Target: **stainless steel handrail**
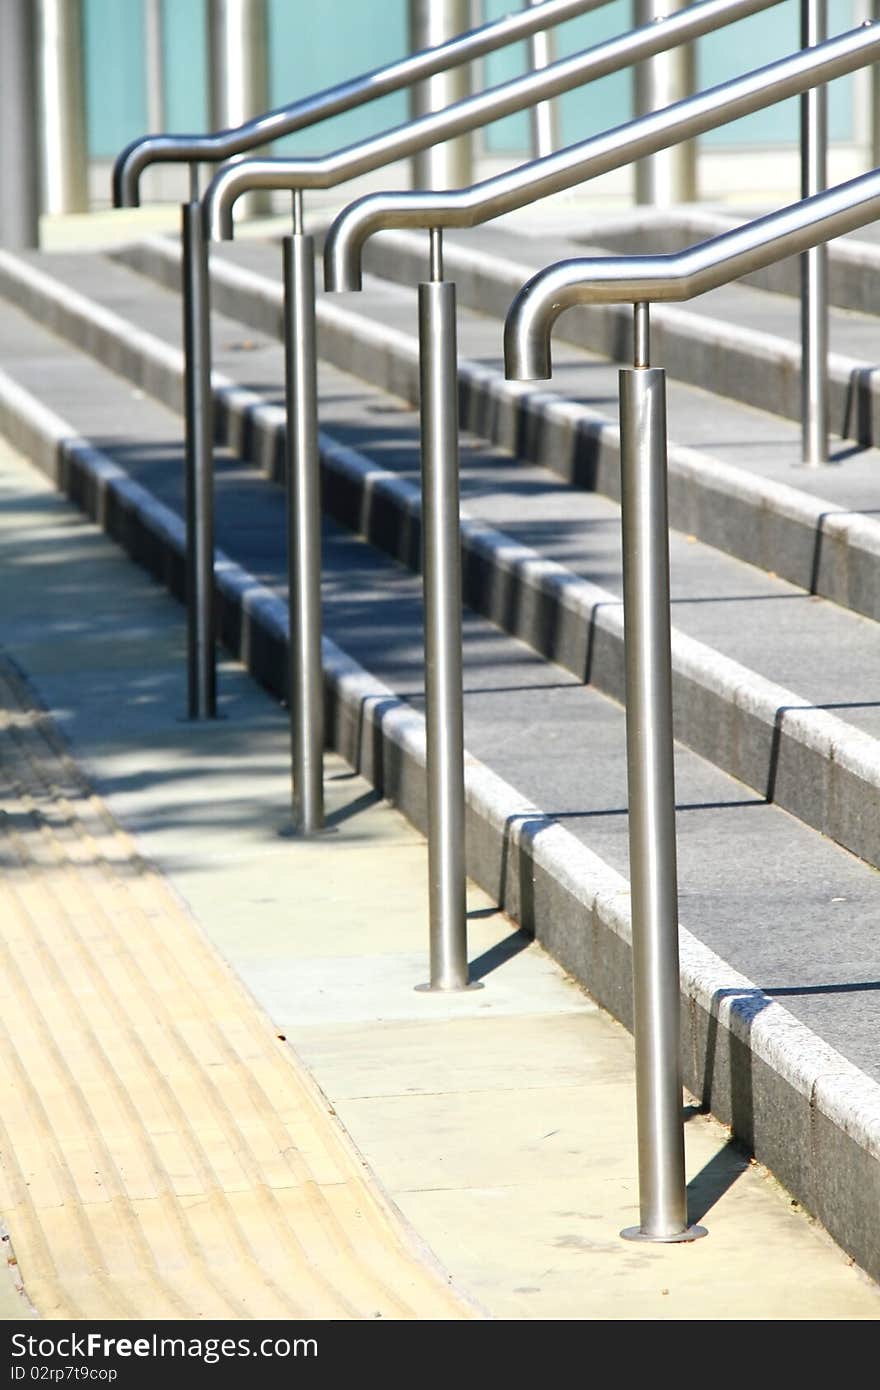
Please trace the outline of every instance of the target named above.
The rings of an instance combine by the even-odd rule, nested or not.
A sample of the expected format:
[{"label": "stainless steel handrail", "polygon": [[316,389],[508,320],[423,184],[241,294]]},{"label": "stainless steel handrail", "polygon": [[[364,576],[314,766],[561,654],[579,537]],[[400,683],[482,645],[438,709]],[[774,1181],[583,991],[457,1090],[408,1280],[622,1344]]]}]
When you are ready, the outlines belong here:
[{"label": "stainless steel handrail", "polygon": [[[401,159],[430,143],[443,141],[617,71],[772,6],[781,0],[702,0],[670,16],[617,37],[437,111],[320,157],[250,159],[221,168],[210,183],[203,198],[207,231],[212,237],[226,238],[232,235],[232,212],[236,199],[254,189],[323,190]],[[442,195],[425,192],[398,195],[432,200]],[[455,191],[447,195],[456,199],[463,195]],[[530,170],[538,160],[520,167]],[[549,158],[561,159],[567,150]]]},{"label": "stainless steel handrail", "polygon": [[[203,198],[207,234],[232,236],[234,200],[255,188],[288,188],[294,192],[295,234],[285,240],[284,262],[286,321],[289,577],[291,640],[290,704],[292,729],[294,803],[300,823],[315,829],[319,794],[322,694],[320,675],[320,517],[312,241],[303,231],[303,189],[330,186],[543,99],[625,67],[776,3],[772,0],[706,0],[660,23],[656,22],[392,130],[317,159],[252,159],[220,169]],[[430,369],[433,358],[424,354],[422,391],[427,681],[431,989],[463,988],[468,982],[464,877],[462,740],[460,710],[460,644],[454,627],[458,534],[448,523],[457,506],[457,453],[448,413],[455,410],[454,347],[450,353],[448,338],[454,324],[454,285],[420,289],[419,341],[442,339],[440,378]],[[432,280],[442,280],[440,234],[432,246]],[[439,502],[452,487],[450,504]]]},{"label": "stainless steel handrail", "polygon": [[633,970],[634,1031],[636,1040],[640,1224],[623,1232],[630,1239],[683,1240],[701,1232],[687,1227],[679,1024],[680,1001],[668,541],[665,371],[650,366],[649,321],[650,303],[686,300],[791,255],[804,252],[880,217],[880,170],[876,170],[673,255],[571,259],[539,271],[516,295],[506,318],[504,344],[507,376],[519,380],[542,380],[551,376],[550,335],[559,315],[575,304],[629,302],[634,306],[634,366],[620,371],[620,431],[624,590],[625,667]]},{"label": "stainless steel handrail", "polygon": [[[152,163],[173,161],[190,163],[190,200],[182,207],[183,284],[183,329],[185,348],[186,487],[186,573],[188,648],[187,678],[189,714],[194,718],[210,718],[216,714],[216,662],[213,609],[213,437],[210,374],[210,281],[199,199],[198,163],[230,157],[415,83],[446,68],[463,63],[552,25],[595,8],[608,0],[551,0],[488,24],[427,51],[410,56],[228,130],[211,135],[149,135],[134,142],[117,158],[112,176],[115,206],[138,205],[141,172]],[[323,736],[319,682],[311,674],[307,688],[316,693],[316,707],[303,710],[291,700],[292,719],[298,721],[297,747],[308,726],[310,776],[298,778],[293,807],[294,821],[307,831],[319,828],[324,815],[320,752]],[[300,692],[302,672],[291,671],[291,691]],[[300,259],[292,258],[289,273],[297,275]],[[320,631],[318,626],[316,658],[320,663]]]},{"label": "stainless steel handrail", "polygon": [[505,325],[505,359],[511,376],[518,380],[541,380],[552,376],[549,341],[554,322],[564,310],[577,304],[679,302],[695,297],[791,255],[800,253],[880,217],[880,170],[875,170],[800,202],[771,213],[677,253],[654,256],[576,258],[558,263],[534,275],[514,298]]},{"label": "stainless steel handrail", "polygon": [[[324,254],[326,287],[334,292],[361,288],[361,261],[364,244],[370,236],[385,228],[470,228],[682,141],[874,62],[880,57],[880,26],[868,23],[655,112],[578,143],[541,160],[533,161],[464,189],[441,192],[406,191],[368,194],[358,199],[336,217],[327,234]],[[671,26],[679,15],[663,24]]]},{"label": "stainless steel handrail", "polygon": [[113,168],[113,198],[115,207],[138,206],[140,200],[139,181],[145,169],[156,162],[211,163],[222,161],[414,84],[434,74],[470,61],[597,7],[605,0],[547,0],[542,4],[506,16],[458,36],[439,46],[411,55],[274,110],[234,128],[209,134],[149,134],[133,141],[118,155]]},{"label": "stainless steel handrail", "polygon": [[[360,288],[362,246],[372,232],[395,225],[430,229],[432,280],[442,279],[442,227],[470,226],[741,116],[880,58],[880,26],[860,28],[548,157],[463,190],[441,193],[374,194],[356,201],[334,221],[325,244],[325,284],[332,290]],[[438,472],[453,486],[457,475],[457,433],[455,423],[455,369],[444,336],[444,318],[430,316],[427,310],[418,317],[422,380],[433,380],[438,362],[451,374],[451,381],[433,395],[444,398],[453,418],[438,419],[437,411],[422,406],[422,457],[424,508],[426,629],[441,635],[445,669],[452,669],[454,651],[460,647],[461,618],[445,597],[453,590],[459,561],[438,512],[428,506]],[[432,882],[443,878],[449,866],[464,862],[459,846],[464,832],[464,794],[455,797],[448,766],[437,757],[432,707],[446,701],[436,714],[437,729],[460,724],[461,689],[453,700],[451,684],[435,678],[429,665],[427,683],[429,804],[436,815],[428,824]],[[450,956],[438,943],[465,939],[464,917],[431,920],[432,961]],[[425,288],[420,285],[420,307]]]}]

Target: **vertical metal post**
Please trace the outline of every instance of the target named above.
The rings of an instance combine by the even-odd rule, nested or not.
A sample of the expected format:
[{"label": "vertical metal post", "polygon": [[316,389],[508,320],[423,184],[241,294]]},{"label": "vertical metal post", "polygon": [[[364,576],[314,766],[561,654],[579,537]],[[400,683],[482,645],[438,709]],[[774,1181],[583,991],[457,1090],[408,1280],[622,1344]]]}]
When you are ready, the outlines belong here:
[{"label": "vertical metal post", "polygon": [[163,24],[163,0],[144,0],[144,39],[148,125],[151,132],[156,133],[165,131],[165,90]]},{"label": "vertical metal post", "polygon": [[[472,182],[472,136],[463,135],[419,152],[412,157],[412,187],[439,190],[469,186]],[[437,45],[469,28],[470,10],[468,0],[408,0],[410,52],[414,53]],[[470,73],[468,64],[462,64],[414,85],[410,90],[410,115],[412,119],[434,110],[440,110],[470,95]]]},{"label": "vertical metal post", "polygon": [[[268,109],[268,32],[266,0],[208,0],[210,71],[210,106],[212,126],[217,129],[237,126]],[[239,206],[247,217],[270,211],[272,195],[268,192],[249,193]]]},{"label": "vertical metal post", "polygon": [[294,828],[304,834],[316,833],[323,827],[323,747],[324,737],[321,632],[321,537],[320,466],[318,442],[315,277],[314,239],[302,231],[301,192],[294,196],[294,233],[283,240],[285,331],[288,557],[290,631],[288,690],[292,753],[292,800]]},{"label": "vertical metal post", "polygon": [[420,402],[421,420],[423,576],[425,617],[430,963],[429,990],[456,990],[468,987],[466,912],[461,560],[460,543],[456,295],[454,283],[443,280],[441,232],[431,230],[431,281],[419,284]]},{"label": "vertical metal post", "polygon": [[[870,95],[870,148],[869,153],[871,169],[880,168],[880,64],[872,64],[867,75]],[[880,20],[880,0],[873,0],[870,10],[872,21]]]},{"label": "vertical metal post", "polygon": [[[828,462],[828,401],[827,378],[828,335],[827,245],[823,243],[803,253],[800,259],[801,283],[802,391],[802,451],[804,464],[814,467]],[[800,96],[801,195],[804,199],[827,188],[827,87],[821,84]],[[800,0],[801,47],[813,47],[827,38],[827,0]]]},{"label": "vertical metal post", "polygon": [[37,9],[39,20],[39,85],[43,210],[52,215],[87,211],[89,206],[84,93],[83,20],[81,0],[40,0]]},{"label": "vertical metal post", "polygon": [[[534,158],[541,158],[551,154],[559,147],[559,135],[558,106],[556,102],[549,100],[531,106],[532,148]],[[529,41],[529,53],[530,67],[535,71],[549,66],[554,60],[554,36],[550,30],[542,30],[533,34]],[[528,0],[529,5],[541,4],[543,0]]]},{"label": "vertical metal post", "polygon": [[669,596],[665,371],[649,367],[648,304],[635,305],[635,368],[620,371],[621,489],[623,540],[626,710],[634,1013],[637,1100],[640,1225],[621,1232],[626,1238],[666,1242],[693,1240],[706,1233],[703,1227],[687,1227],[682,1088],[679,1052],[680,995]]},{"label": "vertical metal post", "polygon": [[868,76],[870,87],[870,100],[871,104],[870,115],[870,168],[875,169],[880,167],[880,69],[880,65],[872,64]]},{"label": "vertical metal post", "polygon": [[[695,200],[697,196],[696,145],[695,140],[686,140],[635,163],[635,197],[638,204],[664,208]],[[634,97],[635,115],[641,116],[664,108],[691,95],[694,90],[694,45],[685,43],[637,64],[634,69]],[[683,7],[685,0],[635,0],[635,22],[638,27],[662,21],[663,17]]]},{"label": "vertical metal post", "polygon": [[39,240],[39,170],[36,103],[35,18],[32,0],[6,0],[0,7],[0,152],[0,246],[10,248],[37,247]]},{"label": "vertical metal post", "polygon": [[183,284],[183,323],[185,362],[186,458],[185,467],[186,509],[186,590],[188,638],[188,713],[192,719],[214,718],[216,714],[216,684],[213,599],[213,414],[212,410],[208,248],[204,237],[196,177],[192,200],[182,206]]}]

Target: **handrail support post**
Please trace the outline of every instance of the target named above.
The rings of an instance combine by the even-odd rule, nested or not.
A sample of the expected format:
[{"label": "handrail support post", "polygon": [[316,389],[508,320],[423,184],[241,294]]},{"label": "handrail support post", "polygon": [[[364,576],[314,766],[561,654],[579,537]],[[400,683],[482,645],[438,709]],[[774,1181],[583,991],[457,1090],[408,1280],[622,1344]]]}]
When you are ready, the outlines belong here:
[{"label": "handrail support post", "polygon": [[432,282],[441,282],[444,278],[443,249],[443,233],[441,228],[433,227],[429,229],[429,256],[430,262],[429,277]]},{"label": "handrail support post", "polygon": [[633,360],[635,368],[647,368],[650,364],[650,305],[646,302],[636,302],[633,307]]},{"label": "handrail support post", "polygon": [[[823,243],[803,253],[800,258],[802,367],[801,376],[802,459],[805,466],[816,467],[828,463],[829,451],[828,399],[828,327],[827,246]],[[800,96],[801,196],[804,200],[827,188],[827,85],[818,85]],[[801,47],[812,47],[827,39],[827,0],[800,0]]]},{"label": "handrail support post", "polygon": [[323,782],[324,718],[322,656],[320,459],[318,434],[315,260],[314,237],[303,232],[301,199],[294,198],[294,233],[283,240],[284,300],[285,309],[286,455],[289,622],[288,698],[291,734],[293,830],[307,836],[321,831],[324,825]]},{"label": "handrail support post", "polygon": [[182,292],[184,351],[185,453],[185,572],[188,650],[188,712],[191,719],[210,719],[216,717],[216,679],[214,617],[213,416],[212,404],[208,245],[204,235],[198,192],[198,166],[191,166],[195,195],[192,201],[182,205],[182,247],[183,263]]},{"label": "handrail support post", "polygon": [[649,305],[635,305],[634,367],[620,370],[621,491],[623,547],[627,762],[632,920],[633,1008],[636,1060],[640,1224],[620,1233],[627,1239],[666,1242],[692,1241],[707,1233],[702,1226],[688,1226],[684,1158],[683,1105],[679,1047],[680,1005],[668,535],[665,371],[648,366]]},{"label": "handrail support post", "polygon": [[430,981],[419,990],[450,991],[471,988],[468,973],[466,899],[461,550],[460,539],[457,347],[455,283],[442,279],[442,232],[431,229],[431,281],[419,283],[419,307],[422,522],[425,648],[426,747],[428,806]]}]

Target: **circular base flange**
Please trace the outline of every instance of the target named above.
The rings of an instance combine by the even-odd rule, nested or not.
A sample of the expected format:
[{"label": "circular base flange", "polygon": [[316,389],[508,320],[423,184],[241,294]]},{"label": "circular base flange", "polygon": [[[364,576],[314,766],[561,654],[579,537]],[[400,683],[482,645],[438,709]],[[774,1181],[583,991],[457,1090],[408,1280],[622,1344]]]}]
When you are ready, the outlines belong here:
[{"label": "circular base flange", "polygon": [[426,983],[420,984],[414,987],[416,992],[449,994],[480,990],[484,988],[483,982],[478,981],[474,981],[462,986],[457,986],[446,988],[439,986],[435,986],[430,983]]},{"label": "circular base flange", "polygon": [[279,828],[277,832],[280,838],[313,840],[339,833],[337,826],[324,826],[316,830],[308,831],[303,831],[295,823],[289,822]]},{"label": "circular base flange", "polygon": [[668,1235],[654,1235],[643,1231],[641,1227],[635,1226],[624,1228],[620,1233],[621,1237],[629,1241],[659,1243],[690,1243],[708,1235],[708,1229],[702,1226],[695,1224],[677,1233]]}]

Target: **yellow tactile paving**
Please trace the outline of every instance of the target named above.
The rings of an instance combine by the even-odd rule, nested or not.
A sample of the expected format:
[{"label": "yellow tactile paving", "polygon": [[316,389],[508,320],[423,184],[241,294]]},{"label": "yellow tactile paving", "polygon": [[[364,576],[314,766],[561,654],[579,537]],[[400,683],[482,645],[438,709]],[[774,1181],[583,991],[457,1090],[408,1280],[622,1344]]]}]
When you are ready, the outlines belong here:
[{"label": "yellow tactile paving", "polygon": [[469,1308],[420,1254],[296,1059],[208,943],[161,876],[146,864],[91,790],[14,669],[0,656],[0,1206],[27,1293],[40,1315],[56,1318],[345,1317],[452,1318],[471,1316]]}]

